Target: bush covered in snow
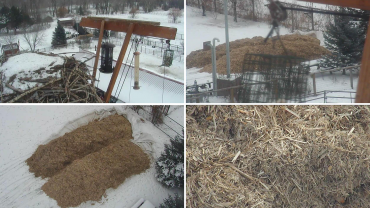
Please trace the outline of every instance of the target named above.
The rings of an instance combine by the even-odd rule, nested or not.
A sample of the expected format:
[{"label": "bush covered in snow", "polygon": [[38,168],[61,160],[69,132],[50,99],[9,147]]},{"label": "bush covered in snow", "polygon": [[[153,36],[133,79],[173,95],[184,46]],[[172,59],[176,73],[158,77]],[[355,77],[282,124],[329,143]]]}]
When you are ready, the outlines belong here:
[{"label": "bush covered in snow", "polygon": [[182,197],[181,197],[177,194],[176,193],[174,197],[173,198],[170,194],[169,197],[165,199],[163,203],[158,207],[160,208],[183,208],[184,206],[184,202]]},{"label": "bush covered in snow", "polygon": [[156,179],[160,182],[165,186],[170,188],[177,187],[184,187],[184,140],[181,136],[177,136],[173,139],[171,139],[171,145],[165,144],[165,150],[162,154],[158,159],[156,163]]}]

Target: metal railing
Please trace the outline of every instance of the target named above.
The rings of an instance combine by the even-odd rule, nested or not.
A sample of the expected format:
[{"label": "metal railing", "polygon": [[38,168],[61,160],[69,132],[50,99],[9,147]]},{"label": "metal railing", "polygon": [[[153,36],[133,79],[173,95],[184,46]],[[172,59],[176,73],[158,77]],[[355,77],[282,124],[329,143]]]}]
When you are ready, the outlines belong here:
[{"label": "metal railing", "polygon": [[158,123],[152,122],[152,119],[149,119],[154,115],[148,110],[152,107],[150,106],[143,106],[139,109],[138,110],[134,108],[134,106],[129,107],[133,110],[139,115],[145,118],[149,121],[157,128],[169,137],[174,139],[177,136],[183,137],[184,126],[175,121],[174,119],[167,115],[163,114],[162,113],[163,116],[162,123]]},{"label": "metal railing", "polygon": [[[186,98],[186,103],[202,103],[209,102],[209,98],[215,95],[216,92],[229,92],[229,96],[218,96],[223,97],[223,101],[230,103],[237,103],[238,94],[237,96],[238,91],[247,85],[252,85],[248,84],[242,85],[229,87],[222,89],[212,90],[211,85],[213,83],[205,83],[197,85],[191,85],[186,87],[187,91]],[[356,98],[356,91],[344,91],[326,90],[322,91],[310,94],[302,95],[300,99],[303,100],[298,103],[306,103],[316,101],[320,101],[317,103],[339,103],[332,100],[345,100],[350,101],[347,103],[354,103]],[[276,103],[294,102],[294,101],[279,99]],[[344,103],[346,102],[340,101]]]}]

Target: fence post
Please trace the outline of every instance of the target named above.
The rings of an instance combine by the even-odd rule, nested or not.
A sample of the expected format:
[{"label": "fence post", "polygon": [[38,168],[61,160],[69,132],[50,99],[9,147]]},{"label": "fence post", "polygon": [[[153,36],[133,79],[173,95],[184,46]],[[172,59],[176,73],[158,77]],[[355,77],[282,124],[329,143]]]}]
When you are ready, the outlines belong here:
[{"label": "fence post", "polygon": [[314,95],[316,96],[317,95],[316,84],[315,74],[312,74],[313,84]]},{"label": "fence post", "polygon": [[350,80],[351,88],[354,89],[353,84],[353,80],[352,67],[350,70]]},{"label": "fence post", "polygon": [[234,90],[232,87],[230,90],[230,103],[234,103],[235,102],[234,99]]}]

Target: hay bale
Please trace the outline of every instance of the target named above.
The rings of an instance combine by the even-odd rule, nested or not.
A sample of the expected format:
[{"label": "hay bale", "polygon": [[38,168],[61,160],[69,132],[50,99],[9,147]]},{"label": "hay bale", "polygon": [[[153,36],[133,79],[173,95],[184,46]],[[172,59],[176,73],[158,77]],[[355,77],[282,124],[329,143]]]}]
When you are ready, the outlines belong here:
[{"label": "hay bale", "polygon": [[34,173],[36,177],[51,177],[58,173],[74,161],[80,159],[109,145],[119,140],[132,140],[132,130],[130,122],[122,116],[114,115],[109,117],[105,118],[100,121],[96,120],[89,123],[88,125],[80,127],[73,131],[65,134],[63,136],[53,140],[45,145],[40,145],[32,156],[26,160],[30,171]]},{"label": "hay bale", "polygon": [[83,202],[91,200],[94,201],[99,201],[105,193],[105,190],[109,188],[116,188],[125,181],[126,178],[140,173],[149,168],[149,157],[144,153],[140,147],[129,141],[125,140],[119,140],[94,153],[90,154],[83,158],[75,161],[58,174],[51,178],[42,186],[42,190],[50,197],[56,200],[59,206],[64,207],[74,207],[79,205]]},{"label": "hay bale", "polygon": [[[284,51],[279,41],[275,41],[275,47],[273,47],[273,43],[270,38],[267,43],[264,43],[264,37],[255,37],[251,39],[247,38],[230,42],[230,57],[231,73],[242,73],[242,65],[245,53],[280,55],[284,55]],[[320,41],[312,36],[294,34],[290,35],[280,36],[289,54],[292,55],[309,60],[320,58],[321,56],[329,53],[329,51],[320,45]],[[199,72],[212,72],[211,52],[207,51],[198,50],[190,53],[187,57],[187,68],[197,67],[198,68],[204,68]],[[226,44],[222,44],[216,47],[217,71],[220,74],[226,74]]]},{"label": "hay bale", "polygon": [[370,110],[368,106],[187,106],[187,207],[194,207],[366,207],[370,207],[370,145],[369,134]]},{"label": "hay bale", "polygon": [[60,207],[64,207],[77,206],[83,202],[90,200],[99,201],[104,194],[106,189],[111,188],[116,188],[129,177],[142,172],[149,168],[150,164],[150,160],[140,147],[131,142],[132,136],[132,131],[130,122],[122,116],[118,115],[113,115],[100,120],[91,121],[88,125],[80,127],[52,141],[45,145],[40,145],[35,152],[26,162],[30,168],[30,172],[34,172],[35,176],[48,177],[52,177],[42,186],[42,190],[49,196],[55,199]]}]

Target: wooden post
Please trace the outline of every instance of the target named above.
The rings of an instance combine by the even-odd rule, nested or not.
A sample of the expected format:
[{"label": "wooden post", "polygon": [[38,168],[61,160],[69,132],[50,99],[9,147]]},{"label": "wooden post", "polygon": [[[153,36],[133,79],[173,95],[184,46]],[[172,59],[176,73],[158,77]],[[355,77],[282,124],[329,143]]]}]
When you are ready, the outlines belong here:
[{"label": "wooden post", "polygon": [[317,95],[316,84],[315,74],[312,74],[313,84],[314,95],[316,96]]},{"label": "wooden post", "polygon": [[234,98],[234,88],[231,88],[230,91],[230,101],[231,103],[235,103]]},{"label": "wooden post", "polygon": [[99,60],[100,55],[101,45],[103,37],[104,31],[104,22],[105,24],[104,19],[101,23],[100,33],[99,38],[95,60],[94,65],[92,79],[93,77],[92,81],[92,85],[94,88],[95,84],[94,86],[96,76],[97,68]]},{"label": "wooden post", "polygon": [[107,90],[105,94],[104,101],[105,103],[109,103],[111,95],[112,92],[117,78],[123,61],[128,46],[131,38],[131,36],[134,30],[135,25],[134,23],[130,23],[129,26],[124,42],[122,46],[121,51],[118,58],[114,71]]},{"label": "wooden post", "polygon": [[[292,14],[292,32],[294,32],[294,15],[293,10],[291,10]],[[293,8],[293,6],[290,7]]]},{"label": "wooden post", "polygon": [[314,32],[314,13],[312,8],[312,29]]},{"label": "wooden post", "polygon": [[362,57],[362,63],[360,72],[359,79],[356,96],[356,103],[370,103],[370,81],[369,83],[370,77],[370,20],[369,23],[367,35],[367,36]]}]

